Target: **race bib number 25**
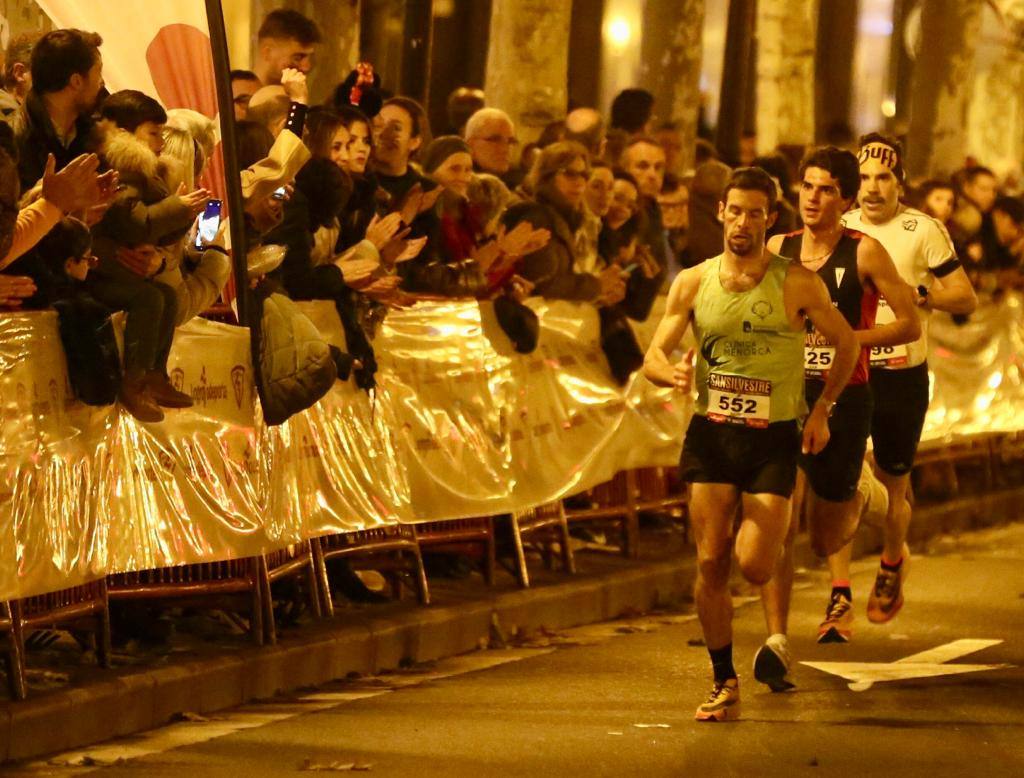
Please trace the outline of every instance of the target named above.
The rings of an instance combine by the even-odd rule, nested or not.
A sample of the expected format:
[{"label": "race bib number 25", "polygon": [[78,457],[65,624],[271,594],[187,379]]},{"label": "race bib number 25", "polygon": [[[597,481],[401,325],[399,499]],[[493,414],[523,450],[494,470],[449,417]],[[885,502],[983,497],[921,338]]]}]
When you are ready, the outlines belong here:
[{"label": "race bib number 25", "polygon": [[818,378],[826,375],[834,362],[835,354],[835,347],[830,345],[805,345],[805,376],[808,377]]},{"label": "race bib number 25", "polygon": [[750,379],[738,376],[715,374],[708,376],[708,400],[707,419],[719,423],[734,423],[756,428],[766,428],[770,420],[771,382],[759,379]]}]

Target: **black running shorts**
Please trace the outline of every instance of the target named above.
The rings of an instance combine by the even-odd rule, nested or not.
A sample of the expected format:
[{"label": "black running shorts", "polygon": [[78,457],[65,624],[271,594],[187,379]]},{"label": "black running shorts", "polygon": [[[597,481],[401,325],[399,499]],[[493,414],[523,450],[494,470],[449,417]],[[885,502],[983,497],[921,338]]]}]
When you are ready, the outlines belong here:
[{"label": "black running shorts", "polygon": [[912,468],[929,404],[929,380],[927,364],[905,369],[871,369],[870,380],[874,403],[871,432],[875,460],[882,471],[894,476],[908,474]]},{"label": "black running shorts", "polygon": [[732,484],[742,492],[750,494],[767,493],[789,497],[793,491],[801,439],[796,421],[775,422],[763,429],[750,428],[739,425],[712,422],[703,416],[695,414],[692,418],[685,437],[680,467],[683,480],[692,483],[715,483]]},{"label": "black running shorts", "polygon": [[[870,386],[866,384],[850,385],[842,392],[829,420],[830,439],[828,445],[817,455],[800,455],[799,465],[806,474],[813,493],[824,500],[843,502],[851,499],[855,495],[862,468],[868,438],[871,432],[872,412],[872,394]],[[813,408],[825,386],[823,381],[806,381],[806,400],[809,408]]]}]

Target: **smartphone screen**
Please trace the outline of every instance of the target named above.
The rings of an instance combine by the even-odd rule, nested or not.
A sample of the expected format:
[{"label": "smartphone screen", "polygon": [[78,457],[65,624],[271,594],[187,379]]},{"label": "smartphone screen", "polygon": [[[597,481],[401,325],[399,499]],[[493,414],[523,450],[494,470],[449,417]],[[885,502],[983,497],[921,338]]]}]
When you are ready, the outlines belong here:
[{"label": "smartphone screen", "polygon": [[286,188],[284,185],[273,191],[272,197],[277,200],[284,200],[287,196]]},{"label": "smartphone screen", "polygon": [[199,218],[195,242],[195,248],[200,249],[212,242],[216,235],[220,226],[222,206],[222,201],[217,199],[211,199],[207,203],[203,212]]}]

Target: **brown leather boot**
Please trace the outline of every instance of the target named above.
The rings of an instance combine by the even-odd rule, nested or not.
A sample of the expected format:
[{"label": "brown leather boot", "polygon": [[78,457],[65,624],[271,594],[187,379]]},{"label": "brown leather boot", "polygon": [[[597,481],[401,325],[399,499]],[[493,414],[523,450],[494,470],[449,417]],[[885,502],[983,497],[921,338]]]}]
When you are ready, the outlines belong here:
[{"label": "brown leather boot", "polygon": [[150,423],[160,422],[164,420],[164,414],[147,391],[144,377],[140,375],[133,376],[126,374],[122,380],[118,398],[123,407],[134,417],[140,421]]},{"label": "brown leather boot", "polygon": [[171,383],[167,375],[160,371],[152,371],[147,374],[146,383],[149,394],[160,407],[179,409],[193,407],[193,401],[189,395],[175,389]]}]

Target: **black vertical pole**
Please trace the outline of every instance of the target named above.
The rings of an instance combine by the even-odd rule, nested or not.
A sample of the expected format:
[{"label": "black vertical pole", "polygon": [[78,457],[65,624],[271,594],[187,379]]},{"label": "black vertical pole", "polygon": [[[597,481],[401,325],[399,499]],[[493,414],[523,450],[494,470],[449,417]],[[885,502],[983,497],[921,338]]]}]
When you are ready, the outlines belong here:
[{"label": "black vertical pole", "polygon": [[223,12],[220,0],[206,0],[207,16],[213,55],[221,131],[229,223],[232,250],[231,254],[236,293],[236,300],[239,322],[244,326],[251,326],[248,308],[248,283],[243,204],[238,162],[233,103],[230,81],[230,64]]},{"label": "black vertical pole", "polygon": [[401,76],[401,93],[417,100],[428,110],[433,30],[433,0],[406,0],[404,46],[402,55]]},{"label": "black vertical pole", "polygon": [[747,107],[745,103],[749,98],[748,82],[750,70],[756,6],[754,0],[730,0],[727,27],[716,137],[716,145],[724,161],[731,165],[737,164],[739,157],[739,140],[744,127]]}]

